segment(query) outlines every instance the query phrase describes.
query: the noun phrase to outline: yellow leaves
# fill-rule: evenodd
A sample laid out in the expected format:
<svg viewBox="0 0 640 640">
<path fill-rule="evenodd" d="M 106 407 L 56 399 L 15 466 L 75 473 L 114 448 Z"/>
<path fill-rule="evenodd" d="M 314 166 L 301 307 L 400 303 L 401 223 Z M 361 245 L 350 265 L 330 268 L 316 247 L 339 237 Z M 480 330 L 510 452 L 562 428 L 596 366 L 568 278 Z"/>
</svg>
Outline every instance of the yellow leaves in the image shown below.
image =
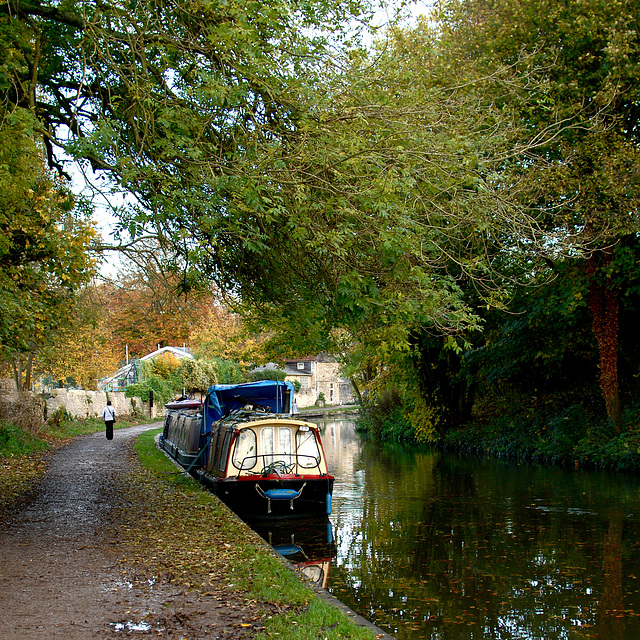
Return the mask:
<svg viewBox="0 0 640 640">
<path fill-rule="evenodd" d="M 42 459 L 34 456 L 19 456 L 10 458 L 0 458 L 0 521 L 10 513 L 11 509 L 22 501 L 24 496 L 33 489 L 34 484 L 45 474 L 46 466 Z"/>
</svg>

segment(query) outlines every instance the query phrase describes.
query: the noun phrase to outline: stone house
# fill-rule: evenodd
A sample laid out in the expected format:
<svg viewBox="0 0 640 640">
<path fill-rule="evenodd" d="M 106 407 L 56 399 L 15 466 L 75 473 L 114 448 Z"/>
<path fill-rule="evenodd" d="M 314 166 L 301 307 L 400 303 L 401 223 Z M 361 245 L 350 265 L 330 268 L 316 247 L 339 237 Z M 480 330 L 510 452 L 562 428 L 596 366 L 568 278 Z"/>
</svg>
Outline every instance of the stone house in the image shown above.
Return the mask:
<svg viewBox="0 0 640 640">
<path fill-rule="evenodd" d="M 296 395 L 297 404 L 301 408 L 315 405 L 321 393 L 323 393 L 326 405 L 338 405 L 355 403 L 355 399 L 352 386 L 349 380 L 340 375 L 340 366 L 334 357 L 323 354 L 316 356 L 307 357 L 286 361 L 285 365 L 286 381 L 300 382 L 300 388 Z"/>
</svg>

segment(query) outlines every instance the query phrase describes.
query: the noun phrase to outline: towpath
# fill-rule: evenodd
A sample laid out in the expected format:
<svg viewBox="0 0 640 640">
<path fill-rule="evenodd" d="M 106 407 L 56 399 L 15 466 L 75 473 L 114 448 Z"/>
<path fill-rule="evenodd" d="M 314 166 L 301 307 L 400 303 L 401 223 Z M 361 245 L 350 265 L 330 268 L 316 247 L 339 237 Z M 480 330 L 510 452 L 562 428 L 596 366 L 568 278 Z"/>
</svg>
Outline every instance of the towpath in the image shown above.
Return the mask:
<svg viewBox="0 0 640 640">
<path fill-rule="evenodd" d="M 230 639 L 240 637 L 233 622 L 238 616 L 239 604 L 233 602 L 234 594 L 203 603 L 202 597 L 177 590 L 175 586 L 135 582 L 120 565 L 106 532 L 114 527 L 112 515 L 120 499 L 112 488 L 114 476 L 127 472 L 129 461 L 127 441 L 144 431 L 162 425 L 159 423 L 116 430 L 112 441 L 107 441 L 102 433 L 80 438 L 56 452 L 34 500 L 20 510 L 0 531 L 0 637 L 4 640 L 86 640 L 90 638 L 154 637 L 159 638 L 211 638 Z"/>
</svg>

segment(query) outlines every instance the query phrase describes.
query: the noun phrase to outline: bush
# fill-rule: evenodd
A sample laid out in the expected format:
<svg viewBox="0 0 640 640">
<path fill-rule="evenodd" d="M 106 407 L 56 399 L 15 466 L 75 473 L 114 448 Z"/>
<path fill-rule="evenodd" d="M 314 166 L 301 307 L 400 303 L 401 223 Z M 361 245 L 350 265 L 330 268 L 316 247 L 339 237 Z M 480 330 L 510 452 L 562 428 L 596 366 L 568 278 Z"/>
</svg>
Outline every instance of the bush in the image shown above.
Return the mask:
<svg viewBox="0 0 640 640">
<path fill-rule="evenodd" d="M 257 381 L 266 380 L 274 380 L 284 381 L 287 372 L 283 371 L 274 369 L 264 369 L 266 370 L 254 371 L 250 372 L 248 376 L 249 380 L 253 382 Z"/>
<path fill-rule="evenodd" d="M 191 359 L 185 358 L 180 368 L 179 373 L 184 387 L 190 391 L 202 391 L 206 392 L 210 386 L 218 381 L 218 368 L 215 362 L 203 359 Z"/>
<path fill-rule="evenodd" d="M 370 401 L 364 404 L 357 422 L 357 430 L 362 433 L 366 433 L 379 440 L 396 442 L 405 441 L 415 441 L 415 434 L 413 428 L 405 417 L 399 392 L 395 389 L 387 389 L 380 394 L 375 403 Z"/>
<path fill-rule="evenodd" d="M 154 404 L 165 404 L 177 394 L 181 393 L 181 386 L 180 381 L 173 379 L 165 379 L 152 375 L 142 382 L 129 385 L 125 390 L 125 394 L 127 398 L 139 397 L 145 402 L 149 402 L 149 391 L 153 389 Z"/>
</svg>

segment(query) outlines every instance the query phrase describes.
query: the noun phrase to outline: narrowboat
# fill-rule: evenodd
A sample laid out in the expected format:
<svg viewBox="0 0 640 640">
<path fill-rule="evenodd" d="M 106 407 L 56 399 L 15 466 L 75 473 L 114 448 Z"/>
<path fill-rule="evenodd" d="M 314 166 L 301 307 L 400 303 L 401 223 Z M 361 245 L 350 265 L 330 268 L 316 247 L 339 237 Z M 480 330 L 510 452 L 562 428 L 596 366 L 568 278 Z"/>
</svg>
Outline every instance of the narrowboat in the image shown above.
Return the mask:
<svg viewBox="0 0 640 640">
<path fill-rule="evenodd" d="M 201 407 L 168 406 L 161 446 L 243 519 L 272 519 L 306 517 L 330 513 L 334 477 L 329 474 L 318 427 L 291 413 L 293 398 L 293 384 L 281 381 L 263 381 L 236 385 L 211 385 Z"/>
<path fill-rule="evenodd" d="M 165 405 L 165 418 L 163 432 L 160 441 L 162 448 L 182 466 L 191 470 L 197 461 L 204 443 L 202 432 L 202 401 L 186 399 L 171 402 Z"/>
</svg>

